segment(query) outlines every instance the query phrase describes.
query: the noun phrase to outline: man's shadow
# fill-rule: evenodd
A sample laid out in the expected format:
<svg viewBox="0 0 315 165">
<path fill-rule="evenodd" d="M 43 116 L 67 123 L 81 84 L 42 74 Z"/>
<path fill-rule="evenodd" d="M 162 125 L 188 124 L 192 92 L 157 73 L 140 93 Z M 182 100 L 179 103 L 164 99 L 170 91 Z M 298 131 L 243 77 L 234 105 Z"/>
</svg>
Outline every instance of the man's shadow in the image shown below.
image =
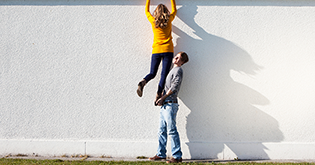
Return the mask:
<svg viewBox="0 0 315 165">
<path fill-rule="evenodd" d="M 231 70 L 250 76 L 254 75 L 263 68 L 255 63 L 249 54 L 244 50 L 232 42 L 225 39 L 208 33 L 196 23 L 194 18 L 197 13 L 197 5 L 182 6 L 178 11 L 177 18 L 181 20 L 192 29 L 200 39 L 196 39 L 190 36 L 178 28 L 173 26 L 174 33 L 179 36 L 175 42 L 176 44 L 175 51 L 186 51 L 190 58 L 190 62 L 186 64 L 184 74 L 184 80 L 179 97 L 182 101 L 191 111 L 187 118 L 187 124 L 186 126 L 188 142 L 187 144 L 190 152 L 191 158 L 219 158 L 230 159 L 225 157 L 217 157 L 227 147 L 240 158 L 245 159 L 269 159 L 262 142 L 278 142 L 283 140 L 283 135 L 279 128 L 278 122 L 271 116 L 262 111 L 253 105 L 269 105 L 269 100 L 258 92 L 243 84 L 234 81 L 230 75 Z"/>
</svg>

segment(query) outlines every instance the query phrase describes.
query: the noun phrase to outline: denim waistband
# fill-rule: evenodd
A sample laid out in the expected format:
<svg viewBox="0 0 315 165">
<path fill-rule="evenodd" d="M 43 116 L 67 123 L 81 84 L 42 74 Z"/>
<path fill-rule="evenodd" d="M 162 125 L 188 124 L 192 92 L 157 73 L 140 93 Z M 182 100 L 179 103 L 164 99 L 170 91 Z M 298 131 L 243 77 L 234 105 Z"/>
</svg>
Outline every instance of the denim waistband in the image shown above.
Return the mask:
<svg viewBox="0 0 315 165">
<path fill-rule="evenodd" d="M 163 104 L 172 103 L 178 103 L 178 101 L 176 100 L 165 100 Z"/>
</svg>

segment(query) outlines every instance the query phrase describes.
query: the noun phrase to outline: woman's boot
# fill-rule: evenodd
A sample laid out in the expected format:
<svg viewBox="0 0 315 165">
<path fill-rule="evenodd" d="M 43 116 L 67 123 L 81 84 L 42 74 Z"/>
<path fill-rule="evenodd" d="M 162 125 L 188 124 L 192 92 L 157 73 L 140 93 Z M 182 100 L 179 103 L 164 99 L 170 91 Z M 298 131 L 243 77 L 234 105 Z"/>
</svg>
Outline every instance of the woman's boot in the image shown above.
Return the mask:
<svg viewBox="0 0 315 165">
<path fill-rule="evenodd" d="M 146 84 L 146 80 L 143 79 L 143 80 L 139 82 L 138 86 L 137 93 L 139 96 L 140 97 L 142 97 L 143 93 L 143 89 Z"/>
</svg>

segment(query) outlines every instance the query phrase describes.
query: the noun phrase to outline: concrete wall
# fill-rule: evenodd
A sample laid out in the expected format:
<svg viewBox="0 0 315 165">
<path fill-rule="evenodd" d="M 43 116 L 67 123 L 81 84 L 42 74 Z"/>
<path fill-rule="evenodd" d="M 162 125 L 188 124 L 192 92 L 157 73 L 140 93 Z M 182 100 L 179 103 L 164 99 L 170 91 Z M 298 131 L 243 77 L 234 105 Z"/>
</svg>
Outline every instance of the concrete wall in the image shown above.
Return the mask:
<svg viewBox="0 0 315 165">
<path fill-rule="evenodd" d="M 67 154 L 87 154 L 95 156 L 105 155 L 119 157 L 154 156 L 157 146 L 157 136 L 159 108 L 152 105 L 157 87 L 159 75 L 145 87 L 144 96 L 140 99 L 136 93 L 137 83 L 149 72 L 152 40 L 151 28 L 144 14 L 145 0 L 101 0 L 69 0 L 37 0 L 13 1 L 0 0 L 0 151 L 0 155 L 21 153 L 47 156 Z M 184 66 L 184 79 L 180 93 L 180 107 L 177 122 L 185 158 L 248 159 L 310 159 L 315 157 L 315 106 L 314 102 L 315 94 L 315 20 L 315 1 L 307 0 L 177 0 L 178 13 L 173 25 L 175 51 L 187 51 L 191 61 Z M 165 3 L 170 7 L 169 1 L 152 1 L 151 11 L 160 2 Z"/>
</svg>

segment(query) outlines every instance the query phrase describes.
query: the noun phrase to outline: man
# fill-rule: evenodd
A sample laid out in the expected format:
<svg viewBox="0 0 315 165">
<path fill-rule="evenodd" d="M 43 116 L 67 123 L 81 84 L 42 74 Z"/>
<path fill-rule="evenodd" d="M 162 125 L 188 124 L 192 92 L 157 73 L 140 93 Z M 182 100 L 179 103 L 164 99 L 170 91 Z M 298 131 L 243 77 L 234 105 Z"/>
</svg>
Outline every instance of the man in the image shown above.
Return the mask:
<svg viewBox="0 0 315 165">
<path fill-rule="evenodd" d="M 178 109 L 178 103 L 177 96 L 180 89 L 181 84 L 183 76 L 183 71 L 181 67 L 184 64 L 189 61 L 188 56 L 185 52 L 180 52 L 173 58 L 173 62 L 174 66 L 167 76 L 165 84 L 164 92 L 162 97 L 156 101 L 157 105 L 161 106 L 160 115 L 160 126 L 158 135 L 159 137 L 159 142 L 158 153 L 153 157 L 149 158 L 149 160 L 159 160 L 166 159 L 166 155 L 167 133 L 171 138 L 171 142 L 172 154 L 173 158 L 166 163 L 177 163 L 182 162 L 182 154 L 180 144 L 180 140 L 176 125 L 176 116 Z"/>
</svg>

